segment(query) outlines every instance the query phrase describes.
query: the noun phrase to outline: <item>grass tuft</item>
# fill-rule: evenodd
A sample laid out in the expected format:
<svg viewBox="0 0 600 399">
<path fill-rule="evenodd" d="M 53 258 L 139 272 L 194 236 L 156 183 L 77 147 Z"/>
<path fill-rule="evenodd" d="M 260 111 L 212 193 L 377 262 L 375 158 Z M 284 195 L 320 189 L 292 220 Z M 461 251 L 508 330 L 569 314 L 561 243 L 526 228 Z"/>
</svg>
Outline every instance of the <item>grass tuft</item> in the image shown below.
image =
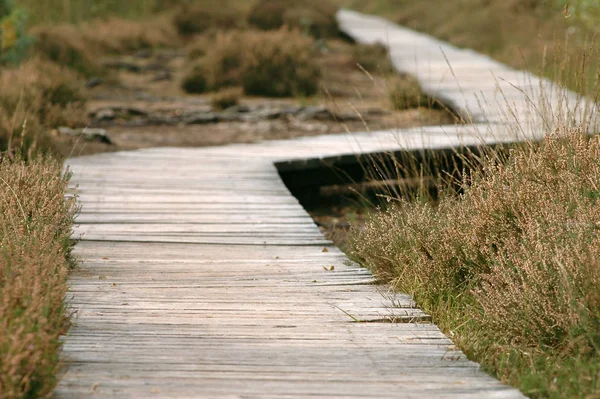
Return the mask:
<svg viewBox="0 0 600 399">
<path fill-rule="evenodd" d="M 210 30 L 224 30 L 237 28 L 241 27 L 243 20 L 241 13 L 234 7 L 230 7 L 212 2 L 198 2 L 200 3 L 186 4 L 181 6 L 175 15 L 173 21 L 180 35 L 186 36 L 203 33 Z"/>
<path fill-rule="evenodd" d="M 387 46 L 380 43 L 376 43 L 374 44 L 357 44 L 352 47 L 353 62 L 370 73 L 382 75 L 389 75 L 395 71 L 391 61 Z"/>
<path fill-rule="evenodd" d="M 11 161 L 5 158 L 0 161 L 0 182 L 2 197 L 0 204 L 0 328 L 0 391 L 5 398 L 40 397 L 49 393 L 55 384 L 58 367 L 59 336 L 68 328 L 68 317 L 63 302 L 67 289 L 67 274 L 71 265 L 69 240 L 75 210 L 74 201 L 64 199 L 68 181 L 63 174 L 61 164 L 49 158 L 38 158 L 27 163 L 18 159 Z"/>
<path fill-rule="evenodd" d="M 214 109 L 219 110 L 224 110 L 239 104 L 240 99 L 243 94 L 243 89 L 241 88 L 232 87 L 221 90 L 213 95 L 211 99 L 211 104 Z"/>
<path fill-rule="evenodd" d="M 407 76 L 401 76 L 403 77 L 390 78 L 388 85 L 388 95 L 391 108 L 395 110 L 404 110 L 412 108 L 425 107 L 431 107 L 434 105 L 430 98 L 422 92 L 421 88 L 418 82 L 415 78 Z"/>
<path fill-rule="evenodd" d="M 85 76 L 92 76 L 99 75 L 100 71 L 97 60 L 98 54 L 95 48 L 87 43 L 78 28 L 73 25 L 64 24 L 55 26 L 40 26 L 33 29 L 32 33 L 35 38 L 34 52 L 58 64 L 67 66 L 72 69 Z"/>
<path fill-rule="evenodd" d="M 251 26 L 264 30 L 277 30 L 284 26 L 301 29 L 306 33 L 318 38 L 335 37 L 339 35 L 339 30 L 336 18 L 337 7 L 326 0 L 260 0 L 250 11 L 248 19 Z"/>
<path fill-rule="evenodd" d="M 0 74 L 0 85 L 3 89 L 0 95 L 0 150 L 23 148 L 25 152 L 41 150 L 51 147 L 46 129 L 61 126 L 79 127 L 87 125 L 87 117 L 85 108 L 86 96 L 83 88 L 84 84 L 77 74 L 56 64 L 47 61 L 35 59 L 22 64 L 16 68 L 2 70 Z"/>
<path fill-rule="evenodd" d="M 194 66 L 183 82 L 183 88 L 189 92 L 215 91 L 225 87 L 242 86 L 246 94 L 274 97 L 283 97 L 297 95 L 309 96 L 317 93 L 320 74 L 320 70 L 315 60 L 313 40 L 297 32 L 284 28 L 277 31 L 264 32 L 256 31 L 234 31 L 217 35 L 213 46 L 206 49 L 205 55 L 196 61 Z"/>
</svg>

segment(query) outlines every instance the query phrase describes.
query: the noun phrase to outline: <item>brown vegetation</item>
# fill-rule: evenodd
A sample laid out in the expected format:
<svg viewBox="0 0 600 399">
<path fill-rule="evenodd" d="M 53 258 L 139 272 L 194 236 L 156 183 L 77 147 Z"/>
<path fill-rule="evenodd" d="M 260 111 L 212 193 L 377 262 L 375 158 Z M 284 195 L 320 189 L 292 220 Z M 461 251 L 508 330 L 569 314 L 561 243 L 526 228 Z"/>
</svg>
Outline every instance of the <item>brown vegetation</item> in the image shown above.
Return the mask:
<svg viewBox="0 0 600 399">
<path fill-rule="evenodd" d="M 600 392 L 598 377 L 600 361 L 598 330 L 600 326 L 600 298 L 597 287 L 600 282 L 600 242 L 598 237 L 600 186 L 600 137 L 586 137 L 580 129 L 563 129 L 539 144 L 532 144 L 513 150 L 505 163 L 491 156 L 482 169 L 463 179 L 461 194 L 444 193 L 437 206 L 427 201 L 400 200 L 386 212 L 376 215 L 362 231 L 355 231 L 352 251 L 382 279 L 390 280 L 394 287 L 413 296 L 417 302 L 433 315 L 435 320 L 464 350 L 505 381 L 520 387 L 525 393 L 537 397 L 596 397 Z"/>
<path fill-rule="evenodd" d="M 277 30 L 284 26 L 301 29 L 306 32 L 318 38 L 334 37 L 340 34 L 336 18 L 337 7 L 332 4 L 327 0 L 261 0 L 251 9 L 248 19 L 250 25 L 265 30 Z"/>
<path fill-rule="evenodd" d="M 366 71 L 373 74 L 387 75 L 393 73 L 394 69 L 388 50 L 387 46 L 380 43 L 370 44 L 359 44 L 354 45 L 352 49 L 353 62 Z"/>
<path fill-rule="evenodd" d="M 420 107 L 432 107 L 433 104 L 429 97 L 422 92 L 419 84 L 416 79 L 408 76 L 405 76 L 397 78 L 391 77 L 388 83 L 388 92 L 391 108 L 397 110 L 401 110 Z"/>
<path fill-rule="evenodd" d="M 246 94 L 279 97 L 295 95 L 312 95 L 317 92 L 320 73 L 319 67 L 314 59 L 314 48 L 312 40 L 295 31 L 285 29 L 269 32 L 244 31 L 219 34 L 213 46 L 207 49 L 205 55 L 197 63 L 185 79 L 183 85 L 184 89 L 198 93 L 202 88 L 213 91 L 225 87 L 242 86 Z"/>
<path fill-rule="evenodd" d="M 130 52 L 140 49 L 147 49 L 176 46 L 180 43 L 178 35 L 168 19 L 163 17 L 143 22 L 114 18 L 89 22 L 79 26 L 67 24 L 38 26 L 33 29 L 32 33 L 36 40 L 35 51 L 36 56 L 45 57 L 55 62 L 73 69 L 86 76 L 100 76 L 103 72 L 99 66 L 99 58 L 105 54 L 121 54 Z"/>
<path fill-rule="evenodd" d="M 219 110 L 224 110 L 233 106 L 238 105 L 239 101 L 243 94 L 243 89 L 238 87 L 232 87 L 223 89 L 213 95 L 211 99 L 211 104 L 214 109 Z"/>
<path fill-rule="evenodd" d="M 178 32 L 183 36 L 203 33 L 210 30 L 223 30 L 240 28 L 243 22 L 243 17 L 239 10 L 234 7 L 228 6 L 227 2 L 223 3 L 221 2 L 217 3 L 213 1 L 203 1 L 190 4 L 185 4 L 180 6 L 173 20 Z"/>
<path fill-rule="evenodd" d="M 97 59 L 98 55 L 97 49 L 86 42 L 80 30 L 73 25 L 64 24 L 55 26 L 40 26 L 33 29 L 32 34 L 35 38 L 35 54 L 46 58 L 61 65 L 67 66 L 86 76 L 92 76 L 100 74 L 100 70 Z"/>
<path fill-rule="evenodd" d="M 2 197 L 0 204 L 0 247 L 2 251 L 0 258 L 0 337 L 0 394 L 3 398 L 40 397 L 50 392 L 55 383 L 58 364 L 59 335 L 67 330 L 67 316 L 63 303 L 67 288 L 66 279 L 70 264 L 70 252 L 69 241 L 74 211 L 74 201 L 64 199 L 68 180 L 62 176 L 62 166 L 54 160 L 38 158 L 27 165 L 21 161 L 0 160 L 0 181 Z"/>
<path fill-rule="evenodd" d="M 29 150 L 43 149 L 49 145 L 49 141 L 46 131 L 50 128 L 60 126 L 81 126 L 87 123 L 85 108 L 86 95 L 83 90 L 83 83 L 76 73 L 50 62 L 41 60 L 31 60 L 14 69 L 4 69 L 0 75 L 0 85 L 3 89 L 0 95 L 0 143 L 3 150 L 8 146 L 15 148 L 23 147 Z"/>
<path fill-rule="evenodd" d="M 170 48 L 178 46 L 180 42 L 178 34 L 170 19 L 165 16 L 161 16 L 143 21 L 135 21 L 114 17 L 102 20 L 97 20 L 81 25 L 81 33 L 88 44 L 92 45 L 105 52 L 120 54 L 142 49 L 163 48 Z"/>
</svg>

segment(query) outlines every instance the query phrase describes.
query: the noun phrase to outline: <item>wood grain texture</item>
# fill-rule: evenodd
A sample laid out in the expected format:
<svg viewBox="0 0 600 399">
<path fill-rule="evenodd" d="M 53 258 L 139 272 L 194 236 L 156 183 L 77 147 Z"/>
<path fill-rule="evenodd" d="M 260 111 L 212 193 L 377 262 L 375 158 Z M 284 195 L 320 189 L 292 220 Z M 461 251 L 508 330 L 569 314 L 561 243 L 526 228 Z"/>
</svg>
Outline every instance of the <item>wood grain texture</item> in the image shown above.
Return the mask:
<svg viewBox="0 0 600 399">
<path fill-rule="evenodd" d="M 125 398 L 521 398 L 522 394 L 482 372 L 477 364 L 467 360 L 407 295 L 388 292 L 387 287 L 376 285 L 373 277 L 325 240 L 314 222 L 282 183 L 274 163 L 301 160 L 307 166 L 331 158 L 368 153 L 422 149 L 439 149 L 516 140 L 511 129 L 496 123 L 442 126 L 394 131 L 354 133 L 196 149 L 162 148 L 80 157 L 67 161 L 73 176 L 71 193 L 78 196 L 82 207 L 73 236 L 80 239 L 74 250 L 82 265 L 72 273 L 67 301 L 75 316 L 73 327 L 63 339 L 62 359 L 69 365 L 54 393 L 57 398 L 108 397 Z M 519 78 L 520 74 L 473 52 L 451 48 L 445 44 L 380 19 L 344 11 L 339 16 L 344 31 L 363 42 L 388 40 L 397 69 L 415 74 L 427 90 L 434 91 L 466 113 L 468 104 L 460 101 L 449 81 L 446 57 L 453 60 L 454 74 L 466 81 L 463 90 L 494 92 L 497 87 L 489 82 L 489 68 L 505 77 Z M 484 108 L 480 122 L 495 121 L 499 114 Z M 424 56 L 429 68 L 413 63 Z"/>
<path fill-rule="evenodd" d="M 74 251 L 82 266 L 71 275 L 68 304 L 75 313 L 75 323 L 64 341 L 62 358 L 69 365 L 54 395 L 60 398 L 101 397 L 229 398 L 370 397 L 520 397 L 519 393 L 488 376 L 462 355 L 407 295 L 389 293 L 385 287 L 375 285 L 371 274 L 350 261 L 326 240 L 304 210 L 283 185 L 270 157 L 255 159 L 242 166 L 232 161 L 240 154 L 213 156 L 216 149 L 153 149 L 130 153 L 72 159 L 69 166 L 74 174 L 73 193 L 79 193 L 82 209 L 74 235 L 81 238 Z M 260 144 L 247 146 L 251 158 L 260 151 Z M 287 150 L 307 151 L 297 142 Z M 322 142 L 345 148 L 330 137 Z M 177 175 L 178 167 L 185 171 L 185 179 Z M 267 149 L 278 146 L 268 142 Z"/>
</svg>

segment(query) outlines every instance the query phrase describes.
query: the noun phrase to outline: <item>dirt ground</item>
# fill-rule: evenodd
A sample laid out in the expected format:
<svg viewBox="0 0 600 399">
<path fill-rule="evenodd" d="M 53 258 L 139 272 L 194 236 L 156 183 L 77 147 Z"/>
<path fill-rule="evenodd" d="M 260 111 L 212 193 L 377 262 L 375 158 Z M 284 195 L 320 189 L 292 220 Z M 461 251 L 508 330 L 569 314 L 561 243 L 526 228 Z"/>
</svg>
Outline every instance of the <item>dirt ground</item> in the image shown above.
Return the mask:
<svg viewBox="0 0 600 399">
<path fill-rule="evenodd" d="M 239 106 L 265 111 L 303 107 L 310 108 L 321 107 L 331 111 L 327 117 L 301 118 L 286 114 L 279 116 L 272 113 L 264 117 L 252 117 L 247 120 L 222 120 L 204 123 L 183 123 L 181 117 L 188 115 L 212 115 L 211 94 L 188 95 L 179 87 L 185 70 L 186 50 L 168 50 L 142 53 L 103 60 L 104 65 L 112 70 L 111 77 L 104 81 L 90 82 L 88 110 L 93 115 L 125 109 L 130 113 L 111 115 L 109 120 L 94 120 L 90 126 L 105 129 L 113 144 L 109 144 L 63 136 L 55 132 L 63 154 L 74 156 L 109 151 L 117 151 L 162 146 L 175 146 L 192 147 L 221 145 L 337 133 L 349 131 L 354 132 L 453 123 L 453 117 L 444 111 L 422 108 L 394 111 L 390 109 L 386 77 L 367 73 L 355 65 L 351 57 L 352 45 L 340 40 L 331 40 L 323 49 L 319 60 L 323 74 L 320 93 L 315 97 L 279 99 L 250 97 L 241 97 Z"/>
</svg>

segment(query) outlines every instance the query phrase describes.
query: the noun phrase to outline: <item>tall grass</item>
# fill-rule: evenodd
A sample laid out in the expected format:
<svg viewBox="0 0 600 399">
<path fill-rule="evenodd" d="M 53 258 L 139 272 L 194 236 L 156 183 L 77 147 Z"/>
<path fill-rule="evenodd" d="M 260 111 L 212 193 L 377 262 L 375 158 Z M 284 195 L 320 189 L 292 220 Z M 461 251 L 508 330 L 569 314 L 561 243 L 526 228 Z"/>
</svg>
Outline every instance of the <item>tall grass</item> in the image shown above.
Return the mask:
<svg viewBox="0 0 600 399">
<path fill-rule="evenodd" d="M 68 180 L 63 174 L 61 164 L 49 158 L 37 158 L 26 163 L 18 158 L 12 161 L 5 157 L 0 160 L 0 250 L 0 398 L 28 398 L 39 397 L 49 393 L 54 386 L 59 365 L 58 361 L 59 335 L 66 331 L 68 319 L 63 302 L 67 288 L 67 274 L 71 264 L 69 241 L 74 213 L 74 201 L 64 199 Z"/>
<path fill-rule="evenodd" d="M 587 137 L 584 128 L 562 128 L 541 142 L 514 148 L 503 162 L 497 157 L 488 157 L 478 169 L 463 177 L 461 190 L 443 192 L 437 203 L 421 200 L 400 200 L 385 212 L 375 215 L 362 231 L 354 231 L 351 243 L 352 252 L 379 277 L 390 281 L 395 288 L 410 294 L 467 353 L 504 381 L 517 386 L 532 397 L 598 397 L 600 393 L 600 298 L 598 288 L 600 281 L 600 203 L 600 137 Z"/>
<path fill-rule="evenodd" d="M 11 151 L 18 148 L 24 149 L 25 154 L 48 150 L 51 146 L 48 134 L 49 129 L 61 126 L 85 127 L 87 120 L 85 107 L 86 97 L 83 87 L 84 85 L 77 74 L 65 68 L 50 62 L 34 59 L 14 68 L 6 68 L 0 72 L 0 86 L 3 90 L 0 94 L 0 153 L 6 150 Z"/>
</svg>

